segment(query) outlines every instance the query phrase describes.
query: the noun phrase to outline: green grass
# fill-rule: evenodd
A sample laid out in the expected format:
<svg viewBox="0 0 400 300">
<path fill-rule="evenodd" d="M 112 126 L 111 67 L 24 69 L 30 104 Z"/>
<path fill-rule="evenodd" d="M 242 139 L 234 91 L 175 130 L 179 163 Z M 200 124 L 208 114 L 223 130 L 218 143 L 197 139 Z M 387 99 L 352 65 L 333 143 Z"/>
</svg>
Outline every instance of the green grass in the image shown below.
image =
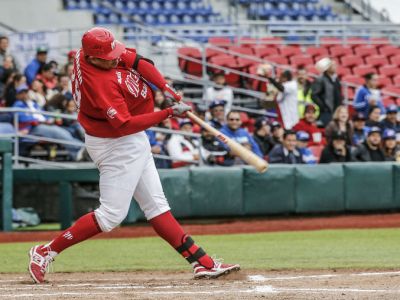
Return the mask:
<svg viewBox="0 0 400 300">
<path fill-rule="evenodd" d="M 400 268 L 400 230 L 394 229 L 377 229 L 367 230 L 332 230 L 231 235 L 213 236 L 198 236 L 194 238 L 210 255 L 215 253 L 224 258 L 226 262 L 236 262 L 241 264 L 243 268 L 268 269 L 315 269 L 338 268 L 357 268 L 361 269 L 376 268 Z M 158 238 L 138 238 L 128 239 L 91 240 L 68 249 L 57 258 L 54 265 L 55 271 L 63 272 L 82 271 L 116 271 L 139 270 L 184 270 L 188 268 L 181 257 L 174 252 L 165 242 Z M 27 265 L 27 253 L 32 243 L 12 243 L 10 244 L 0 244 L 0 272 L 25 272 Z"/>
<path fill-rule="evenodd" d="M 33 226 L 16 228 L 15 230 L 18 231 L 46 231 L 61 230 L 60 228 L 60 224 L 58 223 L 44 223 L 37 226 Z"/>
</svg>

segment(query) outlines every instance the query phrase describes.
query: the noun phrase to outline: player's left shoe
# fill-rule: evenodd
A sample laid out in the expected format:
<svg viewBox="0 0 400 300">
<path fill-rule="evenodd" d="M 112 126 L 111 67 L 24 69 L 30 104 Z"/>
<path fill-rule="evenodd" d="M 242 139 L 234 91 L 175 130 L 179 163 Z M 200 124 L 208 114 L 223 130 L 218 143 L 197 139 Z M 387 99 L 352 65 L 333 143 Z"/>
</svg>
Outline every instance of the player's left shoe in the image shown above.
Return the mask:
<svg viewBox="0 0 400 300">
<path fill-rule="evenodd" d="M 38 245 L 31 248 L 29 252 L 30 260 L 28 269 L 31 276 L 35 283 L 43 283 L 44 281 L 45 275 L 48 271 L 50 265 L 54 260 L 47 252 L 49 250 L 42 245 Z"/>
<path fill-rule="evenodd" d="M 193 265 L 194 279 L 198 279 L 205 278 L 211 279 L 219 277 L 223 275 L 225 275 L 233 271 L 239 271 L 240 269 L 240 265 L 238 264 L 223 264 L 221 260 L 217 259 L 212 259 L 214 260 L 214 264 L 213 268 L 210 269 L 206 268 L 198 263 L 194 263 Z"/>
</svg>

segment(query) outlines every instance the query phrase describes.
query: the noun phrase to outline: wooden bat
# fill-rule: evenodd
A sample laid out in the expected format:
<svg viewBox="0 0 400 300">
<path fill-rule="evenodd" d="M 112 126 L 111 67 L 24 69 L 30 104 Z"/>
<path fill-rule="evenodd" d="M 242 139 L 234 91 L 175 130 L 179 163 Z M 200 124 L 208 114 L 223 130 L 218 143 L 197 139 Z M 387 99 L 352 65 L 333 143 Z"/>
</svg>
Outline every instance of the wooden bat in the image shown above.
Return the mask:
<svg viewBox="0 0 400 300">
<path fill-rule="evenodd" d="M 259 157 L 251 151 L 241 145 L 232 139 L 223 134 L 219 131 L 195 115 L 191 112 L 186 112 L 186 115 L 193 121 L 199 125 L 204 128 L 229 147 L 234 154 L 238 156 L 244 161 L 255 168 L 258 172 L 263 173 L 268 169 L 268 163 L 264 160 Z"/>
</svg>

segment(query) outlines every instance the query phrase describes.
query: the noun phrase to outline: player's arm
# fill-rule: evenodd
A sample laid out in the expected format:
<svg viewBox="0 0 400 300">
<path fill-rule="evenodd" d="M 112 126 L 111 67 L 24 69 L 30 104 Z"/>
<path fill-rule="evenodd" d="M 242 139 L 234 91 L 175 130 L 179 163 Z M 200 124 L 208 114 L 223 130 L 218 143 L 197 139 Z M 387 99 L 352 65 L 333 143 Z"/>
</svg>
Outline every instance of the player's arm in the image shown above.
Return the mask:
<svg viewBox="0 0 400 300">
<path fill-rule="evenodd" d="M 121 61 L 127 68 L 136 70 L 142 77 L 153 84 L 158 88 L 163 91 L 166 96 L 173 99 L 177 102 L 181 101 L 181 96 L 171 87 L 167 83 L 163 76 L 154 65 L 153 61 L 143 57 L 136 53 L 135 49 L 127 49 L 120 57 Z"/>
</svg>

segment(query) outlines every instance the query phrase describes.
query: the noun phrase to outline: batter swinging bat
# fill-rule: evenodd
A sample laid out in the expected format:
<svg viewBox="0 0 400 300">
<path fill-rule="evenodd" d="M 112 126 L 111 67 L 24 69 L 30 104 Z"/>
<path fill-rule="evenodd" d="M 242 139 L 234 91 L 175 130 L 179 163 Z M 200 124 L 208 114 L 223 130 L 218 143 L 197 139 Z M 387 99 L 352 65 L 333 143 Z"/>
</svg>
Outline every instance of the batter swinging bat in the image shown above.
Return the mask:
<svg viewBox="0 0 400 300">
<path fill-rule="evenodd" d="M 238 156 L 244 161 L 255 168 L 258 172 L 263 173 L 267 170 L 268 166 L 267 162 L 259 157 L 251 151 L 241 145 L 232 139 L 226 136 L 216 129 L 195 115 L 191 112 L 186 112 L 186 115 L 193 121 L 199 125 L 204 128 L 229 147 L 234 154 Z"/>
</svg>

